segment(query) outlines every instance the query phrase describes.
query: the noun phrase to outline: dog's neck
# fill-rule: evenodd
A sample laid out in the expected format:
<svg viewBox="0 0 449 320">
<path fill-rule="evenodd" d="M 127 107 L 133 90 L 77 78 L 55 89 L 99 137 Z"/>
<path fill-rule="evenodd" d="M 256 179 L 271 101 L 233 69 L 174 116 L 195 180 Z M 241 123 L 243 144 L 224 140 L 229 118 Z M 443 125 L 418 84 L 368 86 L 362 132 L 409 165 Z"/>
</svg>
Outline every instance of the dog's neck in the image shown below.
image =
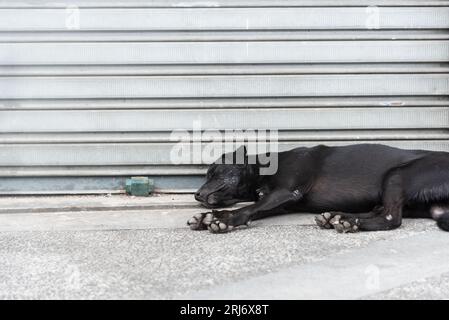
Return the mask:
<svg viewBox="0 0 449 320">
<path fill-rule="evenodd" d="M 260 165 L 257 163 L 253 164 L 247 164 L 247 174 L 246 178 L 248 182 L 247 190 L 248 194 L 247 195 L 250 199 L 251 200 L 255 201 L 259 199 L 259 193 L 262 186 L 262 178 L 263 178 L 260 174 Z"/>
</svg>

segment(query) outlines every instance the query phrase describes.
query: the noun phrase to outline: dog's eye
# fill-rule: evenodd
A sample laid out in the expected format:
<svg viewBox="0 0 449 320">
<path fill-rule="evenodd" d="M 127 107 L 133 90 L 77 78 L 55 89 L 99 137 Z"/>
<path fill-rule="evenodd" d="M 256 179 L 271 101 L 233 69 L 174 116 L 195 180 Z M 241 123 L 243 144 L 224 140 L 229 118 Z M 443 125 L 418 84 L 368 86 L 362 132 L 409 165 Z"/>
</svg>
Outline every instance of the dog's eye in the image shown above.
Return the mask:
<svg viewBox="0 0 449 320">
<path fill-rule="evenodd" d="M 211 179 L 212 178 L 214 173 L 213 170 L 208 170 L 206 176 L 207 179 Z"/>
<path fill-rule="evenodd" d="M 212 168 L 209 168 L 206 174 L 206 178 L 209 179 L 213 177 L 215 173 L 215 167 L 210 167 Z"/>
</svg>

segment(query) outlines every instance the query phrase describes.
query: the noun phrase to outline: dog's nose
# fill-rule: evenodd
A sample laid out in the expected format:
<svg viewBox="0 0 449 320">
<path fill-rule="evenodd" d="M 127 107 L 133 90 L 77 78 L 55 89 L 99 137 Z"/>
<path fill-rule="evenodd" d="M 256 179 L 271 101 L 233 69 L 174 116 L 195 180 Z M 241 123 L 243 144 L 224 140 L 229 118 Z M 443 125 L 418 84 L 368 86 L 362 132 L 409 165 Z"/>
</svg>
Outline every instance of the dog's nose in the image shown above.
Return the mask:
<svg viewBox="0 0 449 320">
<path fill-rule="evenodd" d="M 200 192 L 196 192 L 194 195 L 194 197 L 196 200 L 202 202 L 200 201 L 204 201 L 204 200 L 201 196 Z"/>
</svg>

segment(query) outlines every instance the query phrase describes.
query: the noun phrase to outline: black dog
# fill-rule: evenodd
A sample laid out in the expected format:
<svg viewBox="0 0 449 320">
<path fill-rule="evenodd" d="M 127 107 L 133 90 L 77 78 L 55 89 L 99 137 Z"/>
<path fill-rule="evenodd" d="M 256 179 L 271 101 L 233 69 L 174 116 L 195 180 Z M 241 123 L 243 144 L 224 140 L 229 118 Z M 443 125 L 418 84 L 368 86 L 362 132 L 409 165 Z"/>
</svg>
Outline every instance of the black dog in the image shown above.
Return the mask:
<svg viewBox="0 0 449 320">
<path fill-rule="evenodd" d="M 245 164 L 212 164 L 207 171 L 207 182 L 195 193 L 195 198 L 208 208 L 224 207 L 239 202 L 253 201 L 256 203 L 231 211 L 225 210 L 208 212 L 196 215 L 187 222 L 194 231 L 208 228 L 211 232 L 227 232 L 238 226 L 245 225 L 254 219 L 259 219 L 270 215 L 293 212 L 323 213 L 314 219 L 321 228 L 334 228 L 339 232 L 390 230 L 400 226 L 403 217 L 435 219 L 440 228 L 449 231 L 449 153 L 418 150 L 405 150 L 377 144 L 360 144 L 340 147 L 330 147 L 322 145 L 310 148 L 300 148 L 278 153 L 278 171 L 272 175 L 259 175 L 261 167 L 257 159 L 249 158 L 244 148 Z M 229 156 L 236 157 L 240 149 L 233 153 L 223 155 L 222 159 Z"/>
</svg>

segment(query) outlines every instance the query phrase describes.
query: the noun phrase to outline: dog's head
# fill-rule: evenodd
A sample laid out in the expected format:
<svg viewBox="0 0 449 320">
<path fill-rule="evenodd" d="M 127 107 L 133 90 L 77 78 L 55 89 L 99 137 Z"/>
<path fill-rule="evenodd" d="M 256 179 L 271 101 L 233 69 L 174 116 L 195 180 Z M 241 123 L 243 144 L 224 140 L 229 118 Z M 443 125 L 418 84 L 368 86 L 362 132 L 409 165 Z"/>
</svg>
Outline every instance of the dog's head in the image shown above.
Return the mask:
<svg viewBox="0 0 449 320">
<path fill-rule="evenodd" d="M 255 190 L 253 190 L 255 175 L 255 170 L 253 166 L 248 163 L 248 158 L 245 147 L 241 147 L 232 153 L 224 154 L 214 163 L 209 166 L 206 177 L 206 181 L 198 190 L 195 194 L 195 199 L 200 202 L 204 206 L 208 208 L 213 208 L 229 206 L 238 202 L 249 201 L 254 201 Z"/>
</svg>

